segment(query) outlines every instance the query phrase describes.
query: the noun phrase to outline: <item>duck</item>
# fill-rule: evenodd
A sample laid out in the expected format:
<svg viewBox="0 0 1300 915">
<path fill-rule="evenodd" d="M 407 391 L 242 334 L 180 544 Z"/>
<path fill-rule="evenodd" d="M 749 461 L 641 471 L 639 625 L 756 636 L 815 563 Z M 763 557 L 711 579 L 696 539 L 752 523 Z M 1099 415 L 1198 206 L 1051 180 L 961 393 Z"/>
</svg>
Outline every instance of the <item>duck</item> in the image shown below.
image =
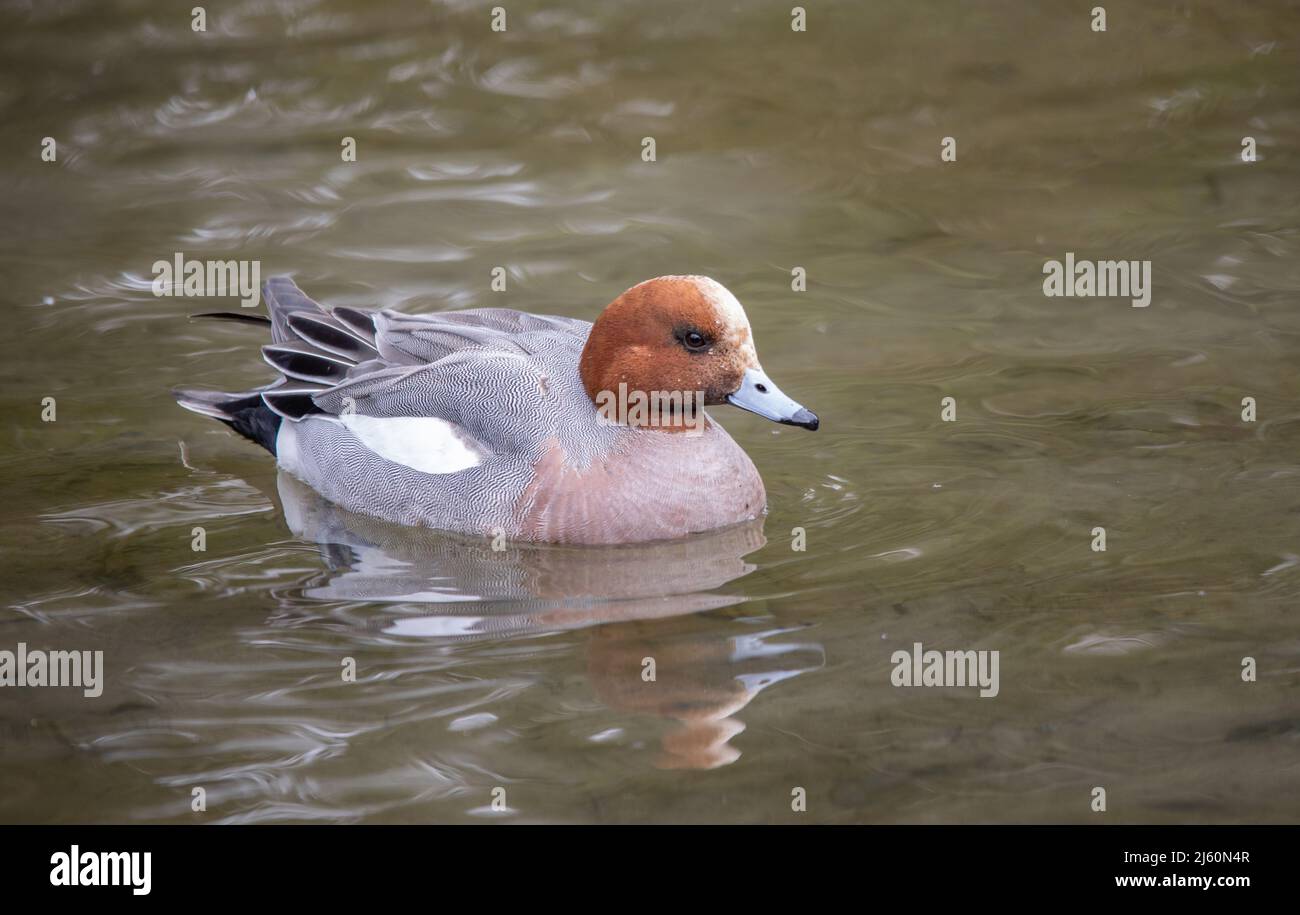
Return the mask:
<svg viewBox="0 0 1300 915">
<path fill-rule="evenodd" d="M 766 490 L 752 459 L 702 407 L 731 405 L 781 424 L 817 430 L 819 417 L 783 393 L 761 368 L 746 311 L 732 293 L 711 277 L 660 276 L 632 286 L 609 303 L 594 321 L 489 307 L 424 314 L 318 304 L 286 276 L 270 278 L 261 289 L 267 315 L 228 312 L 197 315 L 269 326 L 271 342 L 260 353 L 279 376 L 264 386 L 236 393 L 181 387 L 172 391 L 180 407 L 219 421 L 269 451 L 283 470 L 345 510 L 402 525 L 512 541 L 578 545 L 611 545 L 669 540 L 754 520 L 767 512 Z"/>
</svg>

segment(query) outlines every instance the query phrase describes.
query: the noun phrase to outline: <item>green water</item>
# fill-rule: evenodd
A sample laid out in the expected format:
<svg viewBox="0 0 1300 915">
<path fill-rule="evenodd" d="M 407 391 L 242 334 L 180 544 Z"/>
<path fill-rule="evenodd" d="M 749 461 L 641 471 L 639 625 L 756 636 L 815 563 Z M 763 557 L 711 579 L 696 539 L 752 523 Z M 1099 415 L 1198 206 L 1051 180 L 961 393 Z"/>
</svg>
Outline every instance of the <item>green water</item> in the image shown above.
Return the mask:
<svg viewBox="0 0 1300 915">
<path fill-rule="evenodd" d="M 491 3 L 250 2 L 209 7 L 206 33 L 192 32 L 188 2 L 0 2 L 0 298 L 4 319 L 0 646 L 104 651 L 104 690 L 0 687 L 0 822 L 351 822 L 1295 822 L 1300 794 L 1300 9 L 1293 3 L 1107 3 L 1107 32 L 1092 32 L 1086 3 L 810 3 L 807 32 L 792 32 L 788 4 L 508 3 L 507 31 L 491 31 Z M 234 303 L 153 297 L 151 264 L 174 256 L 257 259 L 265 276 L 289 272 L 320 301 L 422 312 L 489 304 L 589 318 L 627 286 L 662 273 L 708 273 L 745 303 L 767 373 L 823 421 L 815 435 L 722 407 L 713 411 L 761 469 L 771 506 L 763 523 L 671 544 L 592 551 L 510 547 L 400 530 L 338 512 L 278 473 L 266 453 L 170 400 L 176 383 L 238 390 L 268 378 L 255 328 L 187 322 L 185 315 Z M 1043 296 L 1042 265 L 1066 255 L 1152 261 L 1152 302 Z M 892 652 L 925 648 L 1000 651 L 1000 692 L 891 686 Z M 940 161 L 942 137 L 956 138 L 957 161 Z M 357 162 L 341 161 L 342 137 L 357 140 Z M 57 162 L 40 161 L 45 136 L 56 138 Z M 955 398 L 956 422 L 940 419 L 942 398 Z M 1106 788 L 1106 812 L 1091 810 L 1093 788 Z"/>
</svg>

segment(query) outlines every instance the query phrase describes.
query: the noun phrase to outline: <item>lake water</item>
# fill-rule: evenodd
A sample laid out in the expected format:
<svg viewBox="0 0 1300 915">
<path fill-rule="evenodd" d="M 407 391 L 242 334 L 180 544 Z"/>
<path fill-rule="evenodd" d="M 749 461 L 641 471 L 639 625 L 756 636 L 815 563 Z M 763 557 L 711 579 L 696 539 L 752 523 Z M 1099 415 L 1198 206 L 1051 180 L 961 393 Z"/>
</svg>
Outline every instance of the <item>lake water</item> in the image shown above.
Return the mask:
<svg viewBox="0 0 1300 915">
<path fill-rule="evenodd" d="M 0 297 L 4 318 L 0 648 L 103 650 L 104 690 L 0 688 L 0 822 L 1295 822 L 1300 812 L 1300 13 L 1289 3 L 1107 3 L 1107 31 L 1093 32 L 1086 6 L 1061 2 L 812 4 L 801 34 L 783 4 L 509 3 L 506 32 L 491 30 L 491 3 L 302 1 L 208 5 L 205 33 L 193 32 L 189 3 L 0 1 Z M 177 383 L 240 390 L 269 378 L 256 329 L 186 320 L 233 300 L 155 298 L 151 264 L 175 255 L 259 260 L 264 276 L 289 272 L 319 301 L 427 312 L 488 304 L 591 319 L 624 288 L 660 273 L 708 273 L 745 302 L 767 373 L 822 420 L 815 435 L 723 407 L 711 412 L 749 452 L 765 479 L 771 511 L 762 522 L 674 543 L 595 550 L 513 547 L 391 527 L 334 509 L 277 472 L 266 452 L 172 403 Z M 1066 257 L 1151 261 L 1152 299 L 1045 297 L 1043 264 Z M 999 651 L 1000 690 L 894 687 L 892 654 L 925 649 Z M 491 291 L 492 268 L 504 267 L 507 291 Z M 357 161 L 342 162 L 343 137 L 356 139 Z"/>
</svg>

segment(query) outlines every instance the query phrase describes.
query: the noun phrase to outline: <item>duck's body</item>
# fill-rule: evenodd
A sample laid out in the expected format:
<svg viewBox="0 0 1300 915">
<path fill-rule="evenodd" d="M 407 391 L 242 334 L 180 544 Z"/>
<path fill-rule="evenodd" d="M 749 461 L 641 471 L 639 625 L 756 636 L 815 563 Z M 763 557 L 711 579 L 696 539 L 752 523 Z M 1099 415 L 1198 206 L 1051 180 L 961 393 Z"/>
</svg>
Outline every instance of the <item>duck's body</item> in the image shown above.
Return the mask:
<svg viewBox="0 0 1300 915">
<path fill-rule="evenodd" d="M 765 510 L 765 490 L 754 464 L 725 431 L 703 414 L 687 429 L 679 415 L 663 428 L 611 423 L 596 408 L 598 390 L 624 381 L 647 390 L 670 386 L 703 393 L 717 379 L 699 370 L 712 364 L 695 348 L 674 372 L 669 353 L 642 352 L 640 365 L 653 364 L 660 378 L 637 379 L 636 345 L 621 342 L 630 331 L 616 322 L 602 335 L 587 321 L 500 309 L 481 309 L 416 316 L 346 308 L 322 309 L 286 278 L 275 278 L 264 287 L 274 342 L 263 353 L 283 377 L 266 389 L 235 395 L 179 391 L 181 405 L 221 420 L 273 451 L 280 466 L 344 508 L 399 523 L 509 539 L 563 543 L 624 543 L 671 538 L 753 519 Z M 647 306 L 633 302 L 623 316 L 640 314 Z M 720 338 L 707 356 L 726 351 Z"/>
</svg>

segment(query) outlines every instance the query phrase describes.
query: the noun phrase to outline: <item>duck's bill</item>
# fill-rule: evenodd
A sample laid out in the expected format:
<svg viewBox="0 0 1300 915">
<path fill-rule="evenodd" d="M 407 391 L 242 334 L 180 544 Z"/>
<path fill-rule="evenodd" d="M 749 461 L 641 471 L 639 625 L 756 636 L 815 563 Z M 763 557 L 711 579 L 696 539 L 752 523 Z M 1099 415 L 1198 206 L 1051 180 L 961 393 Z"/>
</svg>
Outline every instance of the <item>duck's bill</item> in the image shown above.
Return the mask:
<svg viewBox="0 0 1300 915">
<path fill-rule="evenodd" d="M 816 415 L 788 397 L 771 381 L 761 369 L 751 368 L 746 370 L 740 388 L 727 397 L 728 403 L 778 423 L 798 426 L 815 431 L 820 424 Z"/>
</svg>

